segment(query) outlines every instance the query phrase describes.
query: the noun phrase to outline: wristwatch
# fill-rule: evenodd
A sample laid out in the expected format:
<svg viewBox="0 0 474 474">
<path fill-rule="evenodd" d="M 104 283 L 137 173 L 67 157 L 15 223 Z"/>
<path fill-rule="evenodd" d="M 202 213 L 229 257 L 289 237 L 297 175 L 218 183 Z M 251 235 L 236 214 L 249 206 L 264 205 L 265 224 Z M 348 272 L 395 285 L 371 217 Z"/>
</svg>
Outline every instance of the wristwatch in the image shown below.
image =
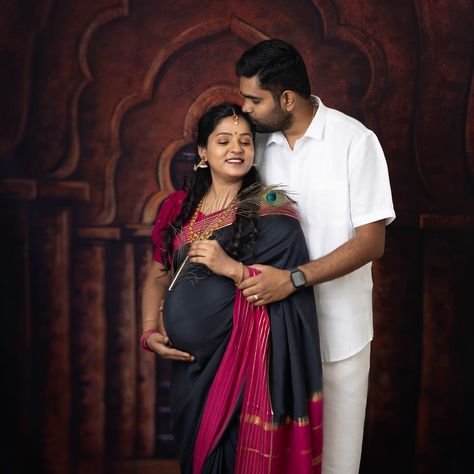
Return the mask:
<svg viewBox="0 0 474 474">
<path fill-rule="evenodd" d="M 290 278 L 293 285 L 296 289 L 299 289 L 305 287 L 307 282 L 304 273 L 300 269 L 296 268 L 291 270 L 290 271 Z"/>
</svg>

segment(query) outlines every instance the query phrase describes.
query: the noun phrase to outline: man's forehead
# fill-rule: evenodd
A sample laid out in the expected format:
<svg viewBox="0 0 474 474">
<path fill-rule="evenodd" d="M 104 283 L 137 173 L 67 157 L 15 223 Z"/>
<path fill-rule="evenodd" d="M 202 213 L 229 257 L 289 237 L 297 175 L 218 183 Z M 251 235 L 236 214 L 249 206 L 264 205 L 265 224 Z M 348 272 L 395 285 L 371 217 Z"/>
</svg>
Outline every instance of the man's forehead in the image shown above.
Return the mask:
<svg viewBox="0 0 474 474">
<path fill-rule="evenodd" d="M 260 98 L 268 94 L 272 94 L 267 90 L 262 88 L 257 77 L 258 76 L 246 77 L 241 76 L 240 79 L 240 92 L 242 96 L 250 98 Z"/>
</svg>

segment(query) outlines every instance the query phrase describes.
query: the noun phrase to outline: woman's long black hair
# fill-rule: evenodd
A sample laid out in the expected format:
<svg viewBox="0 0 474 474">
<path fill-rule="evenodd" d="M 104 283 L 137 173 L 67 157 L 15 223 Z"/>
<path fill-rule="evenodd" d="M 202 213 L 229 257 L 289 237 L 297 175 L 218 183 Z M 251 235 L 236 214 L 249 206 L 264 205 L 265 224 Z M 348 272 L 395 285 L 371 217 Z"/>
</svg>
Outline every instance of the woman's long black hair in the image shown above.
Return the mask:
<svg viewBox="0 0 474 474">
<path fill-rule="evenodd" d="M 192 215 L 200 201 L 208 191 L 212 183 L 210 168 L 197 168 L 188 178 L 184 188 L 187 193 L 179 215 L 167 228 L 164 235 L 162 257 L 166 269 L 170 270 L 171 266 L 170 257 L 173 253 L 173 241 L 175 237 L 181 230 L 183 225 Z M 205 112 L 198 122 L 197 138 L 195 158 L 197 164 L 201 159 L 197 152 L 197 146 L 206 147 L 209 137 L 222 119 L 233 116 L 234 112 L 248 123 L 253 137 L 255 139 L 255 128 L 247 114 L 243 112 L 240 106 L 230 103 L 224 103 L 214 106 Z M 258 209 L 251 212 L 240 213 L 238 208 L 234 224 L 234 230 L 232 238 L 232 247 L 229 255 L 238 260 L 251 251 L 258 235 L 258 227 L 257 223 Z M 261 182 L 260 177 L 253 165 L 244 178 L 239 193 L 251 186 Z"/>
</svg>

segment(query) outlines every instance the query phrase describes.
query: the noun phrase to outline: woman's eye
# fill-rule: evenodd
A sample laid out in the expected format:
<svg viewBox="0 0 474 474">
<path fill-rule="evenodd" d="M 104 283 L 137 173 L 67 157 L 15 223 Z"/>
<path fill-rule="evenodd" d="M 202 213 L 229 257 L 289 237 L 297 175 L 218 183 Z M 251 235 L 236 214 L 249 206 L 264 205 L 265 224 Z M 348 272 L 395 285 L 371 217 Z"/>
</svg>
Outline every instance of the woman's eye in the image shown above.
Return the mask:
<svg viewBox="0 0 474 474">
<path fill-rule="evenodd" d="M 251 142 L 241 142 L 241 145 L 246 146 L 252 145 L 251 144 Z"/>
<path fill-rule="evenodd" d="M 218 144 L 221 145 L 226 145 L 230 142 L 226 141 L 219 141 Z"/>
</svg>

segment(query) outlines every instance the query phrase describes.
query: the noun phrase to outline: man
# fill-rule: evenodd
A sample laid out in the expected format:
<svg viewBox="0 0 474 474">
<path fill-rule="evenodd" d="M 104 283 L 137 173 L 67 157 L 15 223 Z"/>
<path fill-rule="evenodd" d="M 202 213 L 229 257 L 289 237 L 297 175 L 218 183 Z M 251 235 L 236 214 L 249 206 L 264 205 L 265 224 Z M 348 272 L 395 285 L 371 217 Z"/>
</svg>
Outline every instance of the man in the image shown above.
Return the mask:
<svg viewBox="0 0 474 474">
<path fill-rule="evenodd" d="M 303 286 L 313 286 L 318 314 L 323 365 L 324 421 L 323 474 L 351 474 L 359 471 L 365 414 L 370 360 L 370 345 L 373 335 L 371 262 L 382 256 L 384 249 L 385 227 L 395 218 L 386 163 L 382 150 L 375 134 L 356 120 L 325 106 L 318 97 L 311 96 L 309 80 L 303 59 L 293 46 L 280 40 L 267 40 L 247 50 L 236 64 L 236 72 L 240 79 L 240 92 L 244 99 L 243 110 L 248 113 L 259 131 L 268 134 L 260 136 L 261 146 L 257 151 L 257 162 L 264 181 L 269 184 L 283 184 L 290 190 L 299 208 L 303 230 L 309 247 L 311 261 L 291 271 L 256 265 L 262 274 L 244 281 L 240 286 L 248 300 L 258 306 L 283 299 Z"/>
</svg>

